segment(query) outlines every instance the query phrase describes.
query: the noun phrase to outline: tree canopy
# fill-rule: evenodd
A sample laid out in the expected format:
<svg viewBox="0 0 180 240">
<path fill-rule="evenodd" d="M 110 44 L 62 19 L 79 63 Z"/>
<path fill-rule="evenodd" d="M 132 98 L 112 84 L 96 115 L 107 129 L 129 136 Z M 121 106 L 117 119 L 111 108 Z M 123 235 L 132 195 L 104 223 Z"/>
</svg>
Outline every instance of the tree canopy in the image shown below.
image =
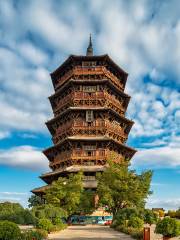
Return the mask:
<svg viewBox="0 0 180 240">
<path fill-rule="evenodd" d="M 0 203 L 0 220 L 6 220 L 11 221 L 18 224 L 34 224 L 35 220 L 35 218 L 33 217 L 31 212 L 27 209 L 24 209 L 19 203 L 3 202 L 5 203 Z"/>
<path fill-rule="evenodd" d="M 39 205 L 43 204 L 41 197 L 37 196 L 33 194 L 34 195 L 30 195 L 32 196 L 28 199 L 28 204 L 29 202 L 28 207 L 30 208 L 35 206 L 39 206 Z"/>
<path fill-rule="evenodd" d="M 70 174 L 68 178 L 64 177 L 60 177 L 58 180 L 53 182 L 50 188 L 46 190 L 45 195 L 46 203 L 51 205 L 57 208 L 60 208 L 64 214 L 64 215 L 69 216 L 73 214 L 87 214 L 92 213 L 95 209 L 94 201 L 94 197 L 95 193 L 94 192 L 89 190 L 85 190 L 83 187 L 83 176 L 82 172 L 79 173 L 74 175 Z"/>
<path fill-rule="evenodd" d="M 152 176 L 152 171 L 145 171 L 140 175 L 136 174 L 134 170 L 129 170 L 128 165 L 125 161 L 121 164 L 115 162 L 110 159 L 107 164 L 109 165 L 105 171 L 97 176 L 98 182 L 97 192 L 100 198 L 99 203 L 101 205 L 106 205 L 109 212 L 113 213 L 114 217 L 116 215 L 119 209 L 130 207 L 144 208 L 145 204 L 145 201 L 149 194 L 151 194 L 150 188 L 150 184 Z"/>
<path fill-rule="evenodd" d="M 70 174 L 68 178 L 66 178 L 60 177 L 58 180 L 53 182 L 50 188 L 46 190 L 45 195 L 46 202 L 47 204 L 51 204 L 56 207 L 62 208 L 63 210 L 67 212 L 67 215 L 70 215 L 76 212 L 78 206 L 80 202 L 81 196 L 83 189 L 83 185 L 82 180 L 83 176 L 82 172 L 79 173 L 74 175 Z"/>
</svg>

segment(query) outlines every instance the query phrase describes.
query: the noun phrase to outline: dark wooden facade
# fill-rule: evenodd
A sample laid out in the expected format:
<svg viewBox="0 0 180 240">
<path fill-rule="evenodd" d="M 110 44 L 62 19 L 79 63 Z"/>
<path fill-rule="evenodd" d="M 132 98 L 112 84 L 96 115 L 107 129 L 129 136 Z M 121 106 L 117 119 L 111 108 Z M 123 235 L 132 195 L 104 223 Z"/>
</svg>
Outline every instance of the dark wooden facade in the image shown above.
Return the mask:
<svg viewBox="0 0 180 240">
<path fill-rule="evenodd" d="M 95 176 L 97 172 L 101 172 L 105 169 L 108 156 L 112 153 L 116 153 L 118 157 L 115 161 L 120 162 L 124 159 L 129 162 L 136 151 L 125 144 L 134 121 L 126 119 L 125 115 L 130 98 L 124 91 L 128 74 L 115 64 L 108 55 L 96 56 L 87 53 L 87 56 L 78 56 L 72 55 L 58 68 L 51 74 L 52 82 L 54 87 L 55 93 L 49 97 L 54 115 L 46 124 L 52 136 L 53 146 L 43 151 L 48 160 L 51 171 L 40 176 L 42 180 L 49 184 L 60 176 L 66 176 L 70 173 L 74 173 L 82 169 L 84 173 L 84 188 L 96 188 L 96 183 Z M 32 190 L 32 192 L 38 195 L 42 195 L 47 186 Z"/>
</svg>

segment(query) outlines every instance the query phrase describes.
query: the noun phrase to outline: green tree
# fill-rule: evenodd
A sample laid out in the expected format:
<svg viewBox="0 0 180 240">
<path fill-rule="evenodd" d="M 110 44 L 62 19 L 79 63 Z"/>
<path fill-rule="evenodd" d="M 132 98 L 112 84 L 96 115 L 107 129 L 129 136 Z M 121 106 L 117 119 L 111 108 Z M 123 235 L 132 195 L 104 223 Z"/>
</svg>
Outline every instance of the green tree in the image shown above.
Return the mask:
<svg viewBox="0 0 180 240">
<path fill-rule="evenodd" d="M 0 203 L 0 220 L 6 220 L 19 224 L 35 224 L 35 219 L 31 213 L 30 210 L 26 209 L 23 208 L 20 204 L 16 203 L 4 202 L 5 203 Z"/>
<path fill-rule="evenodd" d="M 180 219 L 180 207 L 176 212 L 176 218 Z"/>
<path fill-rule="evenodd" d="M 139 217 L 140 215 L 140 213 L 137 208 L 122 208 L 124 209 L 119 209 L 115 217 L 114 216 L 113 226 L 114 226 L 125 225 L 123 226 L 127 225 L 128 220 L 133 217 Z"/>
<path fill-rule="evenodd" d="M 95 209 L 96 208 L 95 205 L 95 194 L 97 194 L 93 191 L 89 190 L 83 190 L 81 194 L 80 200 L 76 213 L 79 214 L 88 214 L 92 213 Z"/>
<path fill-rule="evenodd" d="M 53 220 L 57 218 L 61 219 L 62 217 L 66 217 L 66 213 L 62 208 L 54 206 L 51 204 L 43 204 L 45 205 L 41 205 L 33 207 L 31 211 L 32 211 L 33 216 L 39 219 L 45 218 L 51 220 L 49 221 L 53 222 Z"/>
<path fill-rule="evenodd" d="M 128 224 L 128 226 L 138 229 L 142 229 L 143 227 L 144 222 L 141 218 L 133 216 L 129 219 Z"/>
<path fill-rule="evenodd" d="M 83 176 L 82 172 L 79 173 L 74 175 L 70 174 L 68 178 L 65 178 L 61 177 L 56 181 L 53 182 L 50 188 L 46 190 L 45 195 L 46 203 L 54 206 L 60 208 L 66 212 L 68 216 L 76 212 L 78 209 L 81 197 L 81 195 L 83 191 L 83 181 L 82 183 Z"/>
<path fill-rule="evenodd" d="M 44 204 L 43 203 L 43 199 L 42 201 L 41 197 L 37 196 L 33 194 L 32 196 L 31 194 L 31 196 L 28 200 L 29 205 L 27 206 L 30 208 L 36 206 Z"/>
<path fill-rule="evenodd" d="M 147 223 L 151 225 L 152 224 L 156 223 L 158 219 L 157 214 L 151 210 L 149 209 L 145 209 L 144 214 L 144 219 L 145 223 Z"/>
<path fill-rule="evenodd" d="M 173 237 L 180 236 L 180 224 L 179 220 L 167 217 L 166 217 L 163 219 L 158 221 L 157 225 L 156 226 L 155 232 L 159 234 L 163 234 L 161 235 L 168 237 Z"/>
<path fill-rule="evenodd" d="M 19 228 L 17 224 L 7 221 L 0 221 L 0 239 L 3 240 L 16 240 L 21 239 L 21 233 Z"/>
<path fill-rule="evenodd" d="M 19 203 L 3 202 L 4 203 L 0 203 L 0 212 L 1 216 L 4 212 L 4 214 L 8 213 L 12 214 L 10 213 L 18 212 L 23 210 L 23 208 Z"/>
<path fill-rule="evenodd" d="M 144 172 L 140 175 L 137 175 L 134 170 L 129 170 L 128 165 L 125 161 L 121 164 L 115 162 L 110 159 L 108 162 L 109 165 L 106 170 L 102 173 L 97 175 L 98 180 L 98 184 L 97 191 L 100 199 L 98 204 L 108 207 L 108 211 L 113 213 L 114 218 L 117 213 L 119 209 L 121 209 L 129 207 L 133 207 L 144 208 L 146 198 L 151 194 L 150 188 L 150 184 L 152 176 L 152 171 L 148 171 Z"/>
<path fill-rule="evenodd" d="M 169 210 L 168 212 L 168 216 L 172 217 L 170 218 L 175 218 L 176 216 L 176 211 L 174 210 Z"/>
<path fill-rule="evenodd" d="M 53 224 L 52 223 L 49 219 L 43 218 L 41 219 L 39 219 L 37 225 L 38 228 L 41 229 L 46 230 L 49 234 L 53 228 Z"/>
</svg>

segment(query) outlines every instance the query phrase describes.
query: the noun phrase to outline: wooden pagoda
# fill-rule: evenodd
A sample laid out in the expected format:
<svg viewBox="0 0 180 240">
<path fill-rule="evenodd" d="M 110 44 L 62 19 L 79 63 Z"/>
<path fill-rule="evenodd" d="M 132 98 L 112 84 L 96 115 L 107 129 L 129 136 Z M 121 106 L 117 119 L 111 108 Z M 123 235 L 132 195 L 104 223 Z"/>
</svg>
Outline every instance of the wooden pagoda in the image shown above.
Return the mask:
<svg viewBox="0 0 180 240">
<path fill-rule="evenodd" d="M 47 127 L 52 135 L 53 146 L 46 149 L 43 152 L 48 159 L 51 171 L 40 176 L 40 177 L 47 185 L 43 187 L 37 188 L 31 191 L 37 195 L 42 196 L 45 189 L 55 180 L 62 176 L 66 176 L 70 173 L 76 173 L 81 170 L 84 172 L 84 188 L 93 189 L 97 187 L 96 176 L 96 172 L 101 172 L 105 169 L 108 156 L 112 153 L 116 153 L 118 157 L 117 161 L 121 162 L 123 158 L 128 162 L 137 151 L 125 145 L 132 126 L 133 122 L 125 117 L 125 115 L 130 98 L 124 91 L 128 74 L 123 70 L 107 55 L 93 56 L 91 37 L 87 51 L 86 56 L 70 55 L 66 61 L 51 74 L 51 77 L 55 92 L 49 99 L 54 113 L 54 117 L 46 123 Z"/>
</svg>

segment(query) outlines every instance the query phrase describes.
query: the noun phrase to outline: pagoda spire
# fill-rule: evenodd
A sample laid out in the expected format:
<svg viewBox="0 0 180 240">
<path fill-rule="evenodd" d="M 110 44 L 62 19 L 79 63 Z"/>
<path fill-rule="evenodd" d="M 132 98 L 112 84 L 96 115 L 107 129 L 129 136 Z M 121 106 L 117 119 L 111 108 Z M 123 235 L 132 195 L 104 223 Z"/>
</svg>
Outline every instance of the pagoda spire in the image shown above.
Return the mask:
<svg viewBox="0 0 180 240">
<path fill-rule="evenodd" d="M 89 44 L 86 52 L 86 56 L 93 56 L 93 49 L 92 44 L 91 33 L 89 39 Z"/>
</svg>

